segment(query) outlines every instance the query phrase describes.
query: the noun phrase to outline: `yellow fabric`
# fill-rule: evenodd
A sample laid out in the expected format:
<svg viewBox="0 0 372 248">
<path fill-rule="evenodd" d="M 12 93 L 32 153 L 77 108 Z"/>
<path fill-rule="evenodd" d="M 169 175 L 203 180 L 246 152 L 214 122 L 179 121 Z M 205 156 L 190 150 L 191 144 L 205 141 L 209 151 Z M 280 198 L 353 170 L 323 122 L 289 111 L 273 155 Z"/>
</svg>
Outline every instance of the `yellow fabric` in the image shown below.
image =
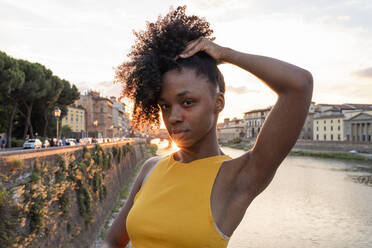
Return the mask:
<svg viewBox="0 0 372 248">
<path fill-rule="evenodd" d="M 162 159 L 156 166 L 135 197 L 133 206 L 128 214 L 126 225 L 127 229 L 133 248 L 195 248 L 199 247 L 226 248 L 230 238 L 224 238 L 218 231 L 215 226 L 210 207 L 210 198 L 213 185 L 221 164 L 226 160 L 230 160 L 231 157 L 224 155 L 205 158 L 188 163 L 182 163 L 174 160 L 173 153 Z"/>
</svg>

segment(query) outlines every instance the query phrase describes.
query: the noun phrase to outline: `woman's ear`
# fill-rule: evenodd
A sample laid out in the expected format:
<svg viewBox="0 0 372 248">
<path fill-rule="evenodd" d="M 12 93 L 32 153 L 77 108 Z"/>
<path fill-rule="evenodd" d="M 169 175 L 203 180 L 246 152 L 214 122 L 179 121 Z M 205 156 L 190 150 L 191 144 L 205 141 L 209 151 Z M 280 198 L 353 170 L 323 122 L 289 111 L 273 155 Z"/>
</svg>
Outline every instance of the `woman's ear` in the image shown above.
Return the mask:
<svg viewBox="0 0 372 248">
<path fill-rule="evenodd" d="M 214 110 L 216 114 L 218 114 L 224 109 L 225 103 L 224 94 L 220 92 L 218 93 L 216 93 L 215 100 L 215 106 Z"/>
</svg>

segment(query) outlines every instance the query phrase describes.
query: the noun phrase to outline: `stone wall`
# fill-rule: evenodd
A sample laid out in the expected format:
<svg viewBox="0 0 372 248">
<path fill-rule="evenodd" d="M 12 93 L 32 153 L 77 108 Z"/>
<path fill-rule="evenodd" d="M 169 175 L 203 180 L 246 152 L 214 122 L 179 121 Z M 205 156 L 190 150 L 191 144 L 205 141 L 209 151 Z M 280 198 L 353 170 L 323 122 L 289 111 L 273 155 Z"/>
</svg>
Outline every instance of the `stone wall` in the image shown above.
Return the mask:
<svg viewBox="0 0 372 248">
<path fill-rule="evenodd" d="M 329 141 L 312 141 L 298 140 L 295 145 L 293 149 L 303 149 L 321 151 L 331 151 L 348 152 L 352 150 L 355 150 L 359 152 L 368 153 L 372 153 L 372 144 L 360 143 L 353 143 L 347 142 L 333 141 L 335 142 Z"/>
<path fill-rule="evenodd" d="M 71 147 L 64 149 L 47 149 L 43 152 L 29 153 L 21 153 L 2 157 L 0 163 L 0 247 L 89 247 L 95 239 L 106 218 L 110 214 L 119 193 L 129 180 L 131 173 L 139 163 L 149 154 L 144 142 L 131 142 L 112 143 L 99 146 L 92 145 L 85 147 Z"/>
</svg>

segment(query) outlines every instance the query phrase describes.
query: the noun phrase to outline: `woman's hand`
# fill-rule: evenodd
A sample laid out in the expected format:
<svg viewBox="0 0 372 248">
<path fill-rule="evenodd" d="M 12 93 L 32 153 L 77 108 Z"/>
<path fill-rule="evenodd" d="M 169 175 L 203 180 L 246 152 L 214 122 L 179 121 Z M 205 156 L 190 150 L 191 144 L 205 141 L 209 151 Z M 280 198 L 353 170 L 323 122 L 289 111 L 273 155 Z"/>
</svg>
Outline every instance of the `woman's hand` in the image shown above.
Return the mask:
<svg viewBox="0 0 372 248">
<path fill-rule="evenodd" d="M 209 55 L 216 60 L 217 64 L 225 63 L 224 62 L 224 52 L 225 48 L 216 44 L 209 39 L 204 37 L 198 37 L 200 38 L 188 42 L 186 47 L 180 54 L 175 57 L 175 59 L 182 58 L 187 58 L 192 56 L 198 52 L 200 51 L 204 51 L 205 52 Z"/>
</svg>

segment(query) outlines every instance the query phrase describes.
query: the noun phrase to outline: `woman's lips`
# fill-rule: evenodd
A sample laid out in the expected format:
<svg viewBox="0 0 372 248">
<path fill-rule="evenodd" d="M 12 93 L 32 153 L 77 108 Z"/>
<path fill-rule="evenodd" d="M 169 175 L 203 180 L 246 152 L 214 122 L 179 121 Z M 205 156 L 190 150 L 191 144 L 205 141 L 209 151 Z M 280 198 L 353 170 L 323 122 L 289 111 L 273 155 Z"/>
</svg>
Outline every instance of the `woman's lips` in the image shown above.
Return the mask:
<svg viewBox="0 0 372 248">
<path fill-rule="evenodd" d="M 189 130 L 176 130 L 172 132 L 172 138 L 177 139 L 179 139 L 185 136 L 188 131 Z"/>
</svg>

